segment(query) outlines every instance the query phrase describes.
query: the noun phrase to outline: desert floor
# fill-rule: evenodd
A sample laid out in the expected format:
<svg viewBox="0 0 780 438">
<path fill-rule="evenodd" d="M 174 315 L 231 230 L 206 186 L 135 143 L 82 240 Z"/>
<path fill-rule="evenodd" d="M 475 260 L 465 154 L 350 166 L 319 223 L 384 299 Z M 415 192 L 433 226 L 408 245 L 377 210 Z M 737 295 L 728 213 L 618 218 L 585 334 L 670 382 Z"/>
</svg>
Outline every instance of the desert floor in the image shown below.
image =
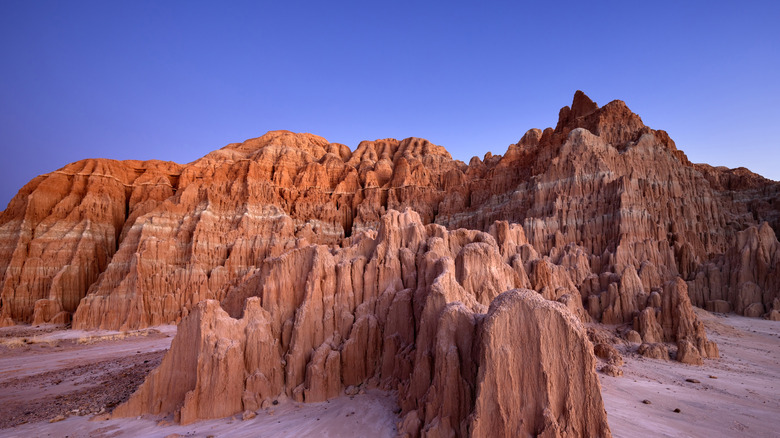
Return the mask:
<svg viewBox="0 0 780 438">
<path fill-rule="evenodd" d="M 395 394 L 373 390 L 354 396 L 344 396 L 322 403 L 302 404 L 280 398 L 278 405 L 258 411 L 254 418 L 242 419 L 241 415 L 182 426 L 173 424 L 170 417 L 147 416 L 127 419 L 104 420 L 104 414 L 129 396 L 149 371 L 159 363 L 175 332 L 175 326 L 166 326 L 126 333 L 101 331 L 83 332 L 48 326 L 37 327 L 0 328 L 0 437 L 60 437 L 173 436 L 290 437 L 313 436 L 324 437 L 395 436 L 396 410 Z M 780 423 L 780 323 L 731 315 L 717 315 L 697 310 L 711 339 L 717 341 L 722 356 L 720 360 L 706 360 L 702 367 L 642 358 L 635 354 L 636 345 L 622 347 L 624 376 L 615 378 L 599 374 L 611 429 L 616 437 L 684 436 L 713 438 L 720 436 L 778 436 Z"/>
<path fill-rule="evenodd" d="M 44 326 L 38 328 L 18 326 L 0 329 L 0 437 L 115 437 L 119 436 L 146 437 L 186 436 L 193 437 L 300 437 L 307 436 L 330 437 L 392 437 L 396 435 L 397 409 L 394 393 L 372 390 L 352 396 L 343 396 L 326 402 L 305 404 L 279 398 L 279 404 L 257 412 L 257 417 L 243 420 L 241 415 L 182 426 L 173 423 L 172 418 L 149 416 L 127 419 L 105 420 L 102 414 L 126 399 L 142 382 L 147 373 L 159 364 L 176 331 L 175 325 L 125 333 L 102 331 L 87 332 Z M 65 419 L 51 423 L 58 416 Z"/>
<path fill-rule="evenodd" d="M 615 378 L 600 374 L 603 397 L 613 435 L 617 437 L 647 437 L 651 436 L 686 437 L 780 437 L 780 322 L 730 315 L 712 314 L 696 308 L 697 315 L 705 324 L 709 338 L 718 344 L 722 357 L 718 360 L 705 359 L 703 366 L 684 365 L 678 362 L 647 359 L 633 353 L 637 346 L 623 348 L 624 376 Z M 688 378 L 701 383 L 689 382 Z"/>
</svg>

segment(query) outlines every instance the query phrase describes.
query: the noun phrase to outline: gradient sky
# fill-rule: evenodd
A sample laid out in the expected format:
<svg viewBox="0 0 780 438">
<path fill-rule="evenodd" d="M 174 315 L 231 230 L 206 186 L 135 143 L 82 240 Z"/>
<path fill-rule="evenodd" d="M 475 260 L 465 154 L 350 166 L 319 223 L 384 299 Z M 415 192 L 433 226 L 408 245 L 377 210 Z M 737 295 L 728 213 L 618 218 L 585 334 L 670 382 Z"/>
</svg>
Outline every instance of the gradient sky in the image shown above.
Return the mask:
<svg viewBox="0 0 780 438">
<path fill-rule="evenodd" d="M 555 126 L 559 108 L 570 103 L 575 90 L 581 89 L 600 105 L 620 98 L 652 128 L 667 130 L 692 161 L 745 168 L 780 181 L 780 27 L 780 1 L 717 2 L 633 2 L 623 1 L 533 2 L 378 2 L 102 1 L 0 1 L 0 200 L 1 209 L 27 180 L 83 158 L 158 159 L 187 163 L 219 147 L 279 129 L 314 133 L 354 149 L 361 139 L 423 137 L 446 147 L 455 158 L 465 161 L 489 151 L 501 154 L 529 128 Z"/>
</svg>

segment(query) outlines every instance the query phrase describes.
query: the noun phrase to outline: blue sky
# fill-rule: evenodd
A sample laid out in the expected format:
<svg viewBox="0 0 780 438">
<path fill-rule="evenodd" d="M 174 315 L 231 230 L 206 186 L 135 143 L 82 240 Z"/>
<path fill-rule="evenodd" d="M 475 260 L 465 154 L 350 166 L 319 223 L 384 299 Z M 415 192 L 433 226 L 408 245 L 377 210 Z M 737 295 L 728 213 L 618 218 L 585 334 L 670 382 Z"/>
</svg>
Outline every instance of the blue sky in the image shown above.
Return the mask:
<svg viewBox="0 0 780 438">
<path fill-rule="evenodd" d="M 732 167 L 742 166 L 780 181 L 780 141 L 775 133 L 780 116 L 780 2 L 637 2 L 615 1 L 573 2 L 368 2 L 28 1 L 0 0 L 0 142 L 4 158 L 0 164 L 0 209 L 29 179 L 83 158 L 160 159 L 186 163 L 228 143 L 239 142 L 276 129 L 310 132 L 354 148 L 361 139 L 423 137 L 446 147 L 455 158 L 466 161 L 485 152 L 502 153 L 529 128 L 555 126 L 559 108 L 570 103 L 575 90 L 581 89 L 602 106 L 613 99 L 623 99 L 650 127 L 667 130 L 692 161 Z"/>
</svg>

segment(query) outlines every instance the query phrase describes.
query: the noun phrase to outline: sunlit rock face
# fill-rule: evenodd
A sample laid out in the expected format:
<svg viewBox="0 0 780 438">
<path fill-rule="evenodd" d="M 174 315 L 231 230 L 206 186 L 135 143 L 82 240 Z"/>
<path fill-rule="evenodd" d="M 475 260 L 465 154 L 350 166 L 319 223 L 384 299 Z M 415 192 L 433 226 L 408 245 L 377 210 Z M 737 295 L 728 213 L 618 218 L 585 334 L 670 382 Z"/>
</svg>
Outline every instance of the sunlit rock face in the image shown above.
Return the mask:
<svg viewBox="0 0 780 438">
<path fill-rule="evenodd" d="M 780 185 L 747 171 L 692 164 L 664 131 L 650 129 L 620 100 L 600 107 L 579 91 L 570 106 L 562 108 L 556 128 L 530 130 L 502 156 L 489 153 L 466 164 L 453 159 L 445 149 L 422 139 L 364 141 L 354 150 L 313 135 L 278 131 L 225 147 L 186 165 L 155 161 L 84 160 L 36 178 L 22 188 L 0 217 L 0 325 L 72 322 L 74 328 L 130 329 L 180 321 L 179 333 L 164 362 L 116 415 L 174 412 L 182 423 L 255 409 L 283 394 L 299 401 L 321 401 L 363 384 L 398 390 L 404 434 L 483 436 L 491 431 L 556 436 L 609 435 L 594 373 L 593 347 L 581 331 L 583 321 L 632 327 L 632 342 L 643 344 L 649 356 L 669 358 L 666 343 L 677 343 L 677 360 L 695 364 L 718 355 L 717 345 L 709 341 L 691 306 L 780 320 L 780 201 Z M 524 364 L 523 372 L 501 369 L 496 358 Z M 505 419 L 504 409 L 523 413 Z"/>
<path fill-rule="evenodd" d="M 527 249 L 544 262 L 528 263 L 526 273 L 538 281 L 529 285 L 538 291 L 547 286 L 547 298 L 576 288 L 590 317 L 623 323 L 645 307 L 647 296 L 678 276 L 689 282 L 692 303 L 756 316 L 779 311 L 777 278 L 770 278 L 778 257 L 763 254 L 774 244 L 780 223 L 779 185 L 743 169 L 731 170 L 691 164 L 665 132 L 650 129 L 619 100 L 600 107 L 579 91 L 570 106 L 562 108 L 556 128 L 530 130 L 504 154 L 473 158 L 468 165 L 452 159 L 445 149 L 422 139 L 365 141 L 355 151 L 313 135 L 279 131 L 219 149 L 188 165 L 151 161 L 84 160 L 35 179 L 22 188 L 0 217 L 0 272 L 2 324 L 73 321 L 74 327 L 131 328 L 177 321 L 202 299 L 225 299 L 229 290 L 256 275 L 264 260 L 310 244 L 344 246 L 359 231 L 376 230 L 384 212 L 412 208 L 424 223 L 487 231 L 496 220 L 521 225 Z M 627 270 L 641 279 L 623 292 L 621 278 Z M 760 272 L 747 272 L 750 259 L 766 267 Z M 750 226 L 760 230 L 754 237 L 742 236 Z"/>
<path fill-rule="evenodd" d="M 68 323 L 87 291 L 97 283 L 101 274 L 115 260 L 114 256 L 135 221 L 158 207 L 174 194 L 181 166 L 174 163 L 154 161 L 118 161 L 99 159 L 88 159 L 71 164 L 57 171 L 35 178 L 22 188 L 0 215 L 0 308 L 0 326 L 21 322 L 40 324 L 47 322 Z"/>
</svg>

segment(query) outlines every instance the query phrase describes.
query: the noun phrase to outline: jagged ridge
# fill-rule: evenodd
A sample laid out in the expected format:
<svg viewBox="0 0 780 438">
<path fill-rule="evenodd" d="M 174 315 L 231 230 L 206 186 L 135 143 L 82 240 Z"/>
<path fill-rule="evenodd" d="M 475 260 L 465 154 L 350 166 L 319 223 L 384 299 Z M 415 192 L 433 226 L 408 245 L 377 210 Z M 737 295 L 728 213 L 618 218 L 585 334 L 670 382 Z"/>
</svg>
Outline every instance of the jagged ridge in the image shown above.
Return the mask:
<svg viewBox="0 0 780 438">
<path fill-rule="evenodd" d="M 425 223 L 435 222 L 447 227 L 486 230 L 496 219 L 522 224 L 535 250 L 554 259 L 570 243 L 584 248 L 592 276 L 581 299 L 596 320 L 606 308 L 589 297 L 603 293 L 629 265 L 641 274 L 646 294 L 678 276 L 693 282 L 700 267 L 731 251 L 738 232 L 766 221 L 778 231 L 777 184 L 740 169 L 732 171 L 691 164 L 665 132 L 650 129 L 619 100 L 600 107 L 578 91 L 571 107 L 562 108 L 556 129 L 531 130 L 503 156 L 487 154 L 466 164 L 453 160 L 444 149 L 421 139 L 363 141 L 355 151 L 313 135 L 279 131 L 223 148 L 189 164 L 85 160 L 33 180 L 20 191 L 0 217 L 0 263 L 3 325 L 18 322 L 66 322 L 76 310 L 75 327 L 130 328 L 175 321 L 205 298 L 223 299 L 229 289 L 254 273 L 263 260 L 307 243 L 337 245 L 359 230 L 376 229 L 380 216 L 389 209 L 414 208 Z M 697 306 L 725 298 L 741 313 L 736 294 L 699 292 L 691 296 Z M 774 310 L 775 290 L 758 301 L 766 312 Z M 586 279 L 575 279 L 576 288 Z"/>
</svg>

